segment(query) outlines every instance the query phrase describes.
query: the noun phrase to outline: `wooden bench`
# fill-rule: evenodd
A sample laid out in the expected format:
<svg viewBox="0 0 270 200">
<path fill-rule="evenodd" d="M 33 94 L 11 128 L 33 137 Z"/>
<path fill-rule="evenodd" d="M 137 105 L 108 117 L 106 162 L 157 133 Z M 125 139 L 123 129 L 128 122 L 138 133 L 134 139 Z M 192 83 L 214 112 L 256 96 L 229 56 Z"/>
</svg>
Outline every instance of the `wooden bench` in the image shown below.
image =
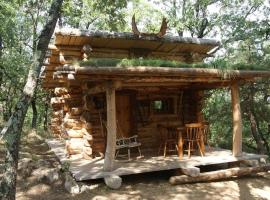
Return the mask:
<svg viewBox="0 0 270 200">
<path fill-rule="evenodd" d="M 120 138 L 116 140 L 116 153 L 115 158 L 120 157 L 126 156 L 127 155 L 129 161 L 130 159 L 130 149 L 133 148 L 137 148 L 139 153 L 140 158 L 141 156 L 141 151 L 140 149 L 141 143 L 137 141 L 138 135 L 134 135 L 134 136 L 126 138 Z M 121 149 L 127 149 L 127 154 L 119 154 L 119 153 Z"/>
</svg>

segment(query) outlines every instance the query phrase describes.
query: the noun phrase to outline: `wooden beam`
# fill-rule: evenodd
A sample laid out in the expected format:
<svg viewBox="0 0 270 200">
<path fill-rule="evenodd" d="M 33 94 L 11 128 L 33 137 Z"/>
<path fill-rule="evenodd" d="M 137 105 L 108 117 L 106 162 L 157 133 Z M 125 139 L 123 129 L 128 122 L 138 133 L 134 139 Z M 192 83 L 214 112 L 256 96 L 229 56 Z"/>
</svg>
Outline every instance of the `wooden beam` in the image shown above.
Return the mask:
<svg viewBox="0 0 270 200">
<path fill-rule="evenodd" d="M 95 94 L 99 93 L 106 92 L 108 87 L 108 83 L 107 82 L 105 83 L 98 84 L 94 86 L 87 90 L 86 94 Z M 115 81 L 110 84 L 112 84 L 111 87 L 113 87 L 115 90 L 121 88 L 121 82 L 119 81 Z"/>
<path fill-rule="evenodd" d="M 235 156 L 237 157 L 242 155 L 242 131 L 243 127 L 241 113 L 240 102 L 239 91 L 239 87 L 237 82 L 235 82 L 235 83 L 231 85 L 231 98 L 232 106 L 233 124 L 233 156 Z"/>
<path fill-rule="evenodd" d="M 104 164 L 104 171 L 113 171 L 114 167 L 115 151 L 117 150 L 115 149 L 116 143 L 116 111 L 115 92 L 115 88 L 111 86 L 114 84 L 108 84 L 108 86 L 106 90 L 107 112 L 107 143 L 105 155 Z"/>
<path fill-rule="evenodd" d="M 243 176 L 260 172 L 265 172 L 269 170 L 270 170 L 270 165 L 265 165 L 267 166 L 252 167 L 238 168 L 240 167 L 221 170 L 210 172 L 202 173 L 198 176 L 196 177 L 192 177 L 184 175 L 180 176 L 172 176 L 169 180 L 170 183 L 174 185 L 178 184 L 182 184 L 200 182 L 204 182 L 229 178 L 233 176 Z"/>
<path fill-rule="evenodd" d="M 76 74 L 101 75 L 111 75 L 109 76 L 118 75 L 125 75 L 125 76 L 129 75 L 145 77 L 151 77 L 151 76 L 155 77 L 164 76 L 190 78 L 213 78 L 219 78 L 222 80 L 234 80 L 240 78 L 244 79 L 248 79 L 256 77 L 270 77 L 270 72 L 268 71 L 236 70 L 230 70 L 225 73 L 218 69 L 196 68 L 184 68 L 162 67 L 139 66 L 137 67 L 90 67 L 84 66 L 86 67 L 76 67 Z"/>
</svg>

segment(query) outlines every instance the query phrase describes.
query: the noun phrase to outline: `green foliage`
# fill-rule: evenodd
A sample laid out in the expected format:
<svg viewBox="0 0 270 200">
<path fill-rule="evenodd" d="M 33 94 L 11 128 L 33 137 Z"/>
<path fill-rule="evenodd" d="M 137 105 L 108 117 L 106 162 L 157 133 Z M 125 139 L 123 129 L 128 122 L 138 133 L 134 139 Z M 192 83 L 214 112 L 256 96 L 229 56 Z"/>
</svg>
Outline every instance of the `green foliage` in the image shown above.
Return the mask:
<svg viewBox="0 0 270 200">
<path fill-rule="evenodd" d="M 211 128 L 210 126 L 211 134 L 211 143 L 217 146 L 225 148 L 231 148 L 232 140 L 232 132 L 231 111 L 230 92 L 226 89 L 219 89 L 221 90 L 216 90 L 206 93 L 205 96 L 208 97 L 203 109 L 203 112 L 205 116 L 206 121 L 209 121 Z"/>
<path fill-rule="evenodd" d="M 101 1 L 96 0 L 92 1 L 84 0 L 70 0 L 64 1 L 63 12 L 63 17 L 61 18 L 64 26 L 70 26 L 74 28 L 89 29 L 89 28 L 93 29 L 97 29 L 113 31 L 120 31 L 124 29 L 126 23 L 125 20 L 126 12 L 125 14 L 125 9 L 127 5 L 127 0 L 119 0 L 113 1 L 109 0 Z"/>
<path fill-rule="evenodd" d="M 176 61 L 163 60 L 153 59 L 145 59 L 141 58 L 137 59 L 106 59 L 102 58 L 104 59 L 91 59 L 87 61 L 84 61 L 80 62 L 81 67 L 82 66 L 87 66 L 100 67 L 104 66 L 104 67 L 108 66 L 113 67 L 119 67 L 138 66 L 144 66 L 163 67 L 169 67 L 188 68 L 194 68 L 199 67 L 204 68 L 209 67 L 209 65 L 204 63 L 190 64 L 183 63 Z"/>
</svg>

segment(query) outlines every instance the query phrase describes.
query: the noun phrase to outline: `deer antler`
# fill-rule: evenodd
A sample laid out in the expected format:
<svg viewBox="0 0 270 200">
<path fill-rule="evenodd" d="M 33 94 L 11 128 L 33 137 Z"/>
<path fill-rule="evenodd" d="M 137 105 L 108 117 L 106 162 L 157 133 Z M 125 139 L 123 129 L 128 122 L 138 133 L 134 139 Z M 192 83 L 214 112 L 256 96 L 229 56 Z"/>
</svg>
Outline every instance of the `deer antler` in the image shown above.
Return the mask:
<svg viewBox="0 0 270 200">
<path fill-rule="evenodd" d="M 162 37 L 166 34 L 167 26 L 167 22 L 166 18 L 163 18 L 160 30 L 158 33 L 142 33 L 138 30 L 135 19 L 135 13 L 132 18 L 132 30 L 135 35 L 140 36 L 144 35 L 145 36 L 154 35 L 158 37 Z"/>
<path fill-rule="evenodd" d="M 163 18 L 161 26 L 159 33 L 157 33 L 158 38 L 159 37 L 163 37 L 166 33 L 167 27 L 167 22 L 166 18 Z"/>
<path fill-rule="evenodd" d="M 132 30 L 135 35 L 140 36 L 141 34 L 138 29 L 136 24 L 135 17 L 135 13 L 132 18 Z"/>
</svg>

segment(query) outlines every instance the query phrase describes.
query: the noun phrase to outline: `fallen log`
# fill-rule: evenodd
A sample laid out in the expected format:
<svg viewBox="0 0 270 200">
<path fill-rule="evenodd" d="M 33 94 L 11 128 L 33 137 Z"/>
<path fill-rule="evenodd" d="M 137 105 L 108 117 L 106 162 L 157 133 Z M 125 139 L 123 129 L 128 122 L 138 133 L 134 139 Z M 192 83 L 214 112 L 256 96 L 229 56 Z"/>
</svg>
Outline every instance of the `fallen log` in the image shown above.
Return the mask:
<svg viewBox="0 0 270 200">
<path fill-rule="evenodd" d="M 184 174 L 192 177 L 196 177 L 200 175 L 200 168 L 196 167 L 188 167 L 184 168 L 180 168 L 179 171 L 180 172 Z"/>
<path fill-rule="evenodd" d="M 169 179 L 169 183 L 173 185 L 191 183 L 200 182 L 204 182 L 217 180 L 229 178 L 233 176 L 237 176 L 238 177 L 256 173 L 261 172 L 265 172 L 270 170 L 270 164 L 268 164 L 268 165 L 256 167 L 249 167 L 243 168 L 239 167 L 222 170 L 215 171 L 211 172 L 202 173 L 198 176 L 197 177 L 193 177 L 185 175 L 177 176 L 173 176 Z"/>
</svg>

